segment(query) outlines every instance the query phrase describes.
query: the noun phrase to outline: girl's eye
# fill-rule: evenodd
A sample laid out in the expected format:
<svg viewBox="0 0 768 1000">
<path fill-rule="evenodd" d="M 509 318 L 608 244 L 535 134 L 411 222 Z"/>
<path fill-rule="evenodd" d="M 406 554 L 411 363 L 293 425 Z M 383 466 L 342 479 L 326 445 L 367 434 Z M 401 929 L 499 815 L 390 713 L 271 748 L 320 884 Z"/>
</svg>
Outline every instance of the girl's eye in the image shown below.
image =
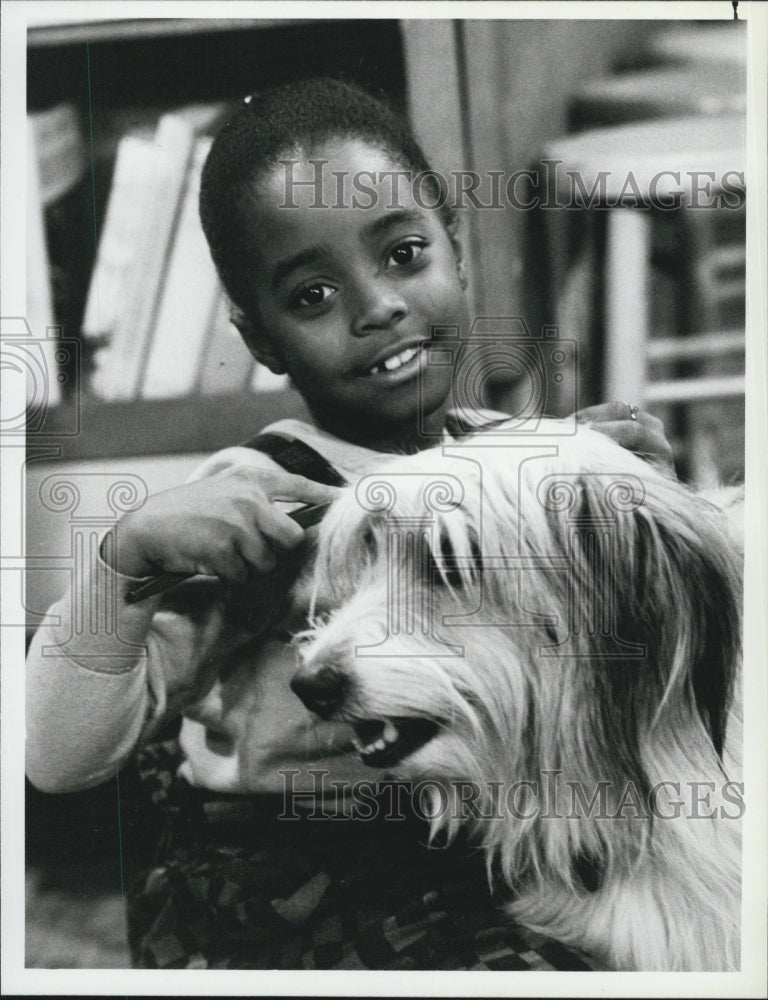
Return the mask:
<svg viewBox="0 0 768 1000">
<path fill-rule="evenodd" d="M 413 241 L 409 241 L 398 244 L 391 250 L 388 256 L 388 261 L 396 267 L 408 265 L 414 262 L 423 252 L 425 248 L 424 243 Z"/>
<path fill-rule="evenodd" d="M 303 307 L 312 307 L 324 304 L 337 290 L 332 286 L 324 283 L 317 283 L 306 286 L 297 293 L 294 300 L 296 305 Z"/>
</svg>

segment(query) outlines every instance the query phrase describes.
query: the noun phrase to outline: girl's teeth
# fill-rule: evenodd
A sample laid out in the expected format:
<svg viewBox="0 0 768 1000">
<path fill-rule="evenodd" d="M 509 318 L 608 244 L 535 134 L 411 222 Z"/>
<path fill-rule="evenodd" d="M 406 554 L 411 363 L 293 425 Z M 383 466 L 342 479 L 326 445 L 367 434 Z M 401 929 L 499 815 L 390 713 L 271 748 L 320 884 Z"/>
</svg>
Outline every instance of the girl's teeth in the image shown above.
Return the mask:
<svg viewBox="0 0 768 1000">
<path fill-rule="evenodd" d="M 410 347 L 399 354 L 386 359 L 369 370 L 373 374 L 383 371 L 381 370 L 391 371 L 402 366 L 412 359 L 417 353 L 418 347 Z"/>
</svg>

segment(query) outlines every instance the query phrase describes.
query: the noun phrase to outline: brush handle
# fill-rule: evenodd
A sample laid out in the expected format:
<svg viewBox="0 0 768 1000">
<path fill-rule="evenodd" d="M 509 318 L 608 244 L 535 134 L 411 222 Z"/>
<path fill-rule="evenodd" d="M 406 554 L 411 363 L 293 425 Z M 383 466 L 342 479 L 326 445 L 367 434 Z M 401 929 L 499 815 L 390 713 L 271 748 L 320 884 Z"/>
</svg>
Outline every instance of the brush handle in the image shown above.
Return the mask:
<svg viewBox="0 0 768 1000">
<path fill-rule="evenodd" d="M 170 572 L 155 576 L 146 578 L 127 591 L 125 598 L 126 604 L 134 604 L 153 596 L 163 593 L 176 585 L 197 575 L 193 573 L 174 573 Z M 307 528 L 320 522 L 330 505 L 329 501 L 324 503 L 304 505 L 287 515 L 303 528 Z"/>
</svg>

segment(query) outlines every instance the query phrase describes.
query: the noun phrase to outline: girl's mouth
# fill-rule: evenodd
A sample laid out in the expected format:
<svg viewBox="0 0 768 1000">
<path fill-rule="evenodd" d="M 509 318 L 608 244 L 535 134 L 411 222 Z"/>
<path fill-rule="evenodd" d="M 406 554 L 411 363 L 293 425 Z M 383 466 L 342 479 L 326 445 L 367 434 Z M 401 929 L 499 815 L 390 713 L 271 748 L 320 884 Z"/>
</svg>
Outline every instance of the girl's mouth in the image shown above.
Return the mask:
<svg viewBox="0 0 768 1000">
<path fill-rule="evenodd" d="M 426 360 L 426 354 L 424 350 L 424 342 L 404 348 L 398 353 L 387 358 L 368 369 L 365 376 L 392 383 L 404 381 L 415 376 Z"/>
<path fill-rule="evenodd" d="M 392 371 L 401 367 L 413 358 L 418 352 L 418 346 L 413 346 L 405 349 L 399 353 L 388 358 L 384 361 L 374 366 L 369 370 L 369 374 L 376 374 L 387 371 Z"/>
</svg>

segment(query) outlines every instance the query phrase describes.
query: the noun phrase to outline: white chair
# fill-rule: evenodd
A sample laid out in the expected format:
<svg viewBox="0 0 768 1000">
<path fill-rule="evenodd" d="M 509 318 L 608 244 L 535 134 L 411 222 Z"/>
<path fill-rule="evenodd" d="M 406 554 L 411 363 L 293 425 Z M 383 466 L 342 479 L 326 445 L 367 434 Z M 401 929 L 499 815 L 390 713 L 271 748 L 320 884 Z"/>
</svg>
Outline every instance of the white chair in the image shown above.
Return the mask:
<svg viewBox="0 0 768 1000">
<path fill-rule="evenodd" d="M 552 307 L 561 336 L 577 339 L 581 352 L 581 370 L 572 374 L 589 392 L 580 393 L 583 403 L 598 398 L 625 399 L 656 410 L 669 405 L 690 407 L 709 400 L 739 399 L 744 393 L 743 353 L 744 237 L 743 175 L 745 158 L 744 122 L 740 117 L 731 115 L 647 121 L 566 136 L 547 146 L 545 158 L 558 164 L 549 168 L 549 201 L 569 208 L 547 211 Z M 652 322 L 654 228 L 671 218 L 675 224 L 678 247 L 675 289 L 686 298 L 673 335 L 659 335 Z M 688 478 L 702 483 L 713 478 L 712 462 L 697 435 L 697 419 L 687 419 Z M 581 251 L 573 260 L 563 248 L 573 241 L 573 228 L 581 229 Z M 721 317 L 732 317 L 732 326 L 722 329 Z M 594 383 L 598 369 L 602 375 L 599 389 Z"/>
</svg>

